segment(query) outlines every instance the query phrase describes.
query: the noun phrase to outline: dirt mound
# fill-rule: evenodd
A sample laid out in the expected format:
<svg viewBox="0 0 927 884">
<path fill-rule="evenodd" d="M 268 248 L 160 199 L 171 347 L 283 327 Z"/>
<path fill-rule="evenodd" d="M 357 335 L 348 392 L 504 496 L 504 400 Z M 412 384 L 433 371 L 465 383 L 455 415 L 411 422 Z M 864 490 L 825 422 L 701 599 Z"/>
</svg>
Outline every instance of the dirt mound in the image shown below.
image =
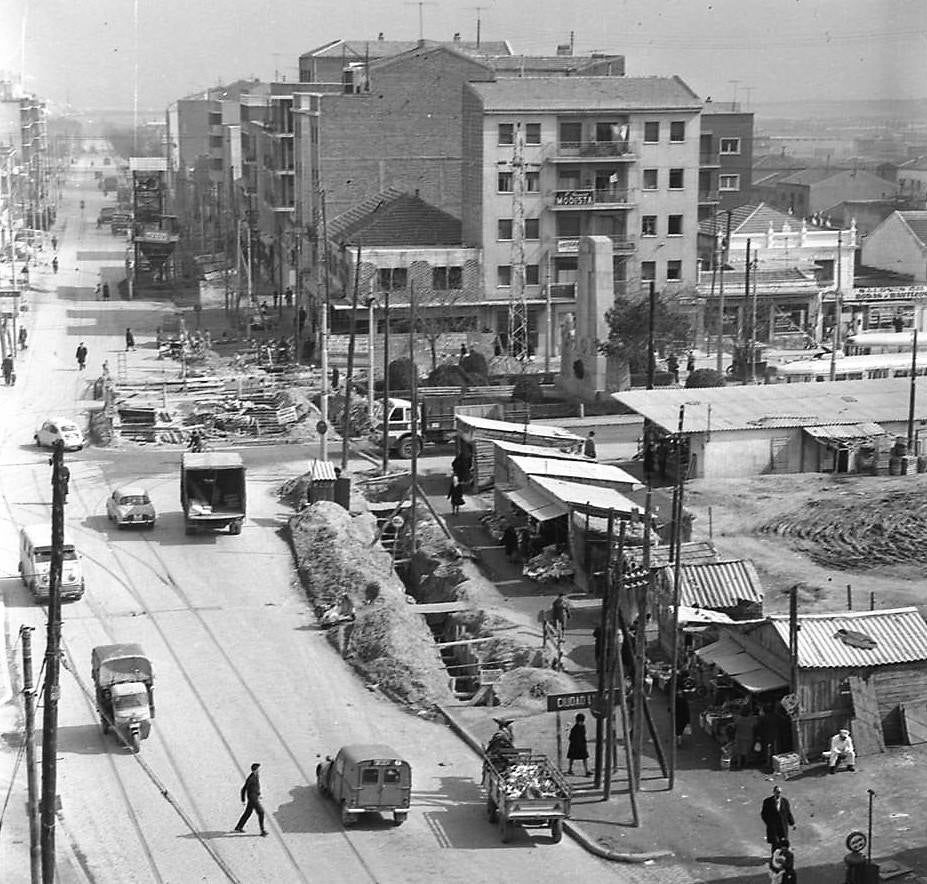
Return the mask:
<svg viewBox="0 0 927 884">
<path fill-rule="evenodd" d="M 569 676 L 558 671 L 523 666 L 504 673 L 495 687 L 495 692 L 501 706 L 510 708 L 515 707 L 528 712 L 546 711 L 546 697 L 551 694 L 566 693 L 578 690 L 577 683 Z"/>
<path fill-rule="evenodd" d="M 819 565 L 845 571 L 863 571 L 881 566 L 900 564 L 915 565 L 927 573 L 927 503 L 924 493 L 927 488 L 927 480 L 907 476 L 904 485 L 894 482 L 887 486 L 867 483 L 837 490 L 830 496 L 805 502 L 801 507 L 782 513 L 760 525 L 757 530 L 760 534 L 776 534 L 786 539 L 791 546 L 805 553 Z"/>
<path fill-rule="evenodd" d="M 290 528 L 300 576 L 311 601 L 319 612 L 335 604 L 343 593 L 348 593 L 358 612 L 344 647 L 344 654 L 369 679 L 416 706 L 451 701 L 447 674 L 442 667 L 430 632 L 423 618 L 407 603 L 405 587 L 393 571 L 389 554 L 375 542 L 375 520 L 368 515 L 354 517 L 336 504 L 324 501 L 308 507 L 290 520 Z M 379 587 L 378 599 L 365 605 L 365 589 L 373 582 Z"/>
</svg>

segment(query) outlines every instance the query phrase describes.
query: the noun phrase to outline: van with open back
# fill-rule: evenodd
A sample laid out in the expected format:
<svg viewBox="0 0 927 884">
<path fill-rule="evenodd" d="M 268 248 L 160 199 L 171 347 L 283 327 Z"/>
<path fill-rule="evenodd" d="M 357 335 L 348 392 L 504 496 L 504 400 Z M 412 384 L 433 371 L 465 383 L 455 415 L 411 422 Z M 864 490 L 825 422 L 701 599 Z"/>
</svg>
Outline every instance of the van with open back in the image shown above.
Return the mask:
<svg viewBox="0 0 927 884">
<path fill-rule="evenodd" d="M 240 534 L 246 511 L 246 493 L 245 470 L 241 457 L 234 452 L 185 452 L 182 457 L 181 474 L 181 500 L 185 522 L 185 533 L 191 535 L 200 531 L 215 530 L 228 527 L 230 535 Z"/>
<path fill-rule="evenodd" d="M 50 596 L 50 574 L 52 551 L 52 533 L 51 524 L 47 522 L 23 527 L 20 532 L 19 557 L 19 572 L 24 585 L 29 589 L 36 601 L 47 601 Z M 61 600 L 79 599 L 83 596 L 85 589 L 81 558 L 67 531 L 65 529 L 61 581 Z"/>
</svg>

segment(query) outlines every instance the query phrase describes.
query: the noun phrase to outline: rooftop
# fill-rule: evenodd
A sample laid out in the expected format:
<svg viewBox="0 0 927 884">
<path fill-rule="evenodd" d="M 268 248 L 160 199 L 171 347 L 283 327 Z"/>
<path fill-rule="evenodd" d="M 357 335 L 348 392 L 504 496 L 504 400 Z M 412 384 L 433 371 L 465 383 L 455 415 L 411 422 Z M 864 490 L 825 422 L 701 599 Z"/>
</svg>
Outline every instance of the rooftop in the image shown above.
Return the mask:
<svg viewBox="0 0 927 884">
<path fill-rule="evenodd" d="M 618 55 L 593 56 L 557 55 L 551 56 L 510 55 L 490 57 L 483 59 L 495 72 L 529 72 L 536 75 L 548 72 L 559 74 L 579 73 L 593 65 L 607 64 L 611 62 L 618 64 L 624 69 L 624 56 Z"/>
<path fill-rule="evenodd" d="M 904 223 L 918 240 L 922 247 L 927 246 L 927 211 L 903 211 L 898 213 Z"/>
<path fill-rule="evenodd" d="M 636 478 L 618 467 L 587 460 L 565 460 L 561 458 L 549 456 L 547 451 L 541 456 L 527 456 L 511 455 L 511 462 L 528 475 L 542 475 L 568 479 L 579 478 L 605 483 L 621 484 L 631 487 L 639 487 L 643 484 Z"/>
<path fill-rule="evenodd" d="M 669 432 L 676 432 L 680 406 L 685 406 L 684 433 L 761 429 L 769 427 L 789 428 L 830 424 L 853 424 L 865 421 L 881 423 L 907 420 L 910 383 L 907 378 L 887 378 L 878 380 L 840 381 L 820 383 L 782 384 L 693 389 L 672 389 L 612 393 L 615 399 Z M 919 396 L 915 411 L 915 420 L 927 420 L 927 402 Z"/>
<path fill-rule="evenodd" d="M 398 40 L 373 39 L 364 40 L 336 39 L 301 54 L 300 58 L 344 57 L 348 61 L 384 58 L 404 53 L 417 48 L 433 48 L 439 46 L 447 46 L 469 54 L 484 56 L 504 56 L 511 55 L 511 47 L 507 41 L 482 41 L 478 44 L 470 41 Z"/>
<path fill-rule="evenodd" d="M 537 487 L 556 499 L 566 504 L 598 510 L 612 510 L 618 513 L 629 514 L 639 509 L 638 505 L 621 493 L 609 488 L 570 482 L 545 476 L 529 476 L 529 488 Z"/>
<path fill-rule="evenodd" d="M 462 229 L 460 220 L 417 197 L 391 188 L 365 201 L 329 222 L 329 236 L 332 241 L 372 247 L 460 246 L 462 242 Z"/>
<path fill-rule="evenodd" d="M 560 77 L 531 77 L 503 78 L 493 82 L 467 84 L 481 99 L 485 110 L 505 112 L 526 111 L 550 112 L 571 111 L 679 109 L 698 110 L 702 107 L 701 99 L 678 77 Z"/>
<path fill-rule="evenodd" d="M 683 563 L 680 568 L 680 604 L 687 606 L 718 610 L 737 607 L 741 602 L 762 603 L 764 596 L 759 577 L 753 564 L 748 559 L 722 562 Z M 673 566 L 667 566 L 671 571 Z"/>
<path fill-rule="evenodd" d="M 771 226 L 776 230 L 781 230 L 787 224 L 794 230 L 800 230 L 801 221 L 768 205 L 764 202 L 754 205 L 744 205 L 731 210 L 731 221 L 730 230 L 731 234 L 766 234 Z M 699 224 L 699 234 L 714 235 L 718 232 L 727 233 L 727 211 L 720 211 L 712 218 L 703 219 Z"/>
<path fill-rule="evenodd" d="M 798 665 L 802 668 L 864 668 L 872 666 L 927 661 L 927 623 L 914 606 L 896 609 L 799 616 Z M 789 621 L 787 615 L 775 615 L 767 618 L 785 646 L 789 644 Z M 873 641 L 874 647 L 864 647 Z"/>
</svg>

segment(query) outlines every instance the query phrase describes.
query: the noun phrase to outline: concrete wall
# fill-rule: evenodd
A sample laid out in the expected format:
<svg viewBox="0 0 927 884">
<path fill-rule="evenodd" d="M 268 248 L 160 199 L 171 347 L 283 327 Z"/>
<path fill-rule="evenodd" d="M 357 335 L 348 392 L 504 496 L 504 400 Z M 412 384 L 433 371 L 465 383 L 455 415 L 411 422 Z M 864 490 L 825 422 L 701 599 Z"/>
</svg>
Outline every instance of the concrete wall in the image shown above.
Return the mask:
<svg viewBox="0 0 927 884">
<path fill-rule="evenodd" d="M 862 262 L 866 265 L 913 276 L 915 282 L 927 282 L 927 250 L 919 244 L 898 213 L 894 213 L 866 238 L 862 251 Z"/>
<path fill-rule="evenodd" d="M 802 446 L 802 432 L 800 428 L 771 428 L 764 429 L 712 432 L 707 444 L 703 433 L 692 438 L 692 453 L 695 459 L 693 477 L 702 478 L 735 478 L 777 472 L 799 472 L 801 468 Z"/>
</svg>

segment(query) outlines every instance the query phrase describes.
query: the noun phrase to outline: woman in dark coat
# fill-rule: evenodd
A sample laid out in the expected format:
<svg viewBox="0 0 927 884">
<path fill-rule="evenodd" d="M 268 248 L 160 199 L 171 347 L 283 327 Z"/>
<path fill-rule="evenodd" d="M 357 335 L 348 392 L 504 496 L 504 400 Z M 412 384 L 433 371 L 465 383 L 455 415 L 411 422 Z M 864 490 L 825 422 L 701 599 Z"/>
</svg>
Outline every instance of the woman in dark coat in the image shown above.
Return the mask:
<svg viewBox="0 0 927 884">
<path fill-rule="evenodd" d="M 460 508 L 464 504 L 463 488 L 457 475 L 456 474 L 452 477 L 447 496 L 451 503 L 453 515 L 457 515 Z"/>
<path fill-rule="evenodd" d="M 518 546 L 518 536 L 514 526 L 508 525 L 505 529 L 502 536 L 502 544 L 507 558 L 510 562 L 517 552 Z"/>
<path fill-rule="evenodd" d="M 584 775 L 589 777 L 587 738 L 585 724 L 585 716 L 581 713 L 576 715 L 575 723 L 569 731 L 567 756 L 569 764 L 567 774 L 573 774 L 573 760 L 581 760 L 584 765 Z"/>
</svg>

